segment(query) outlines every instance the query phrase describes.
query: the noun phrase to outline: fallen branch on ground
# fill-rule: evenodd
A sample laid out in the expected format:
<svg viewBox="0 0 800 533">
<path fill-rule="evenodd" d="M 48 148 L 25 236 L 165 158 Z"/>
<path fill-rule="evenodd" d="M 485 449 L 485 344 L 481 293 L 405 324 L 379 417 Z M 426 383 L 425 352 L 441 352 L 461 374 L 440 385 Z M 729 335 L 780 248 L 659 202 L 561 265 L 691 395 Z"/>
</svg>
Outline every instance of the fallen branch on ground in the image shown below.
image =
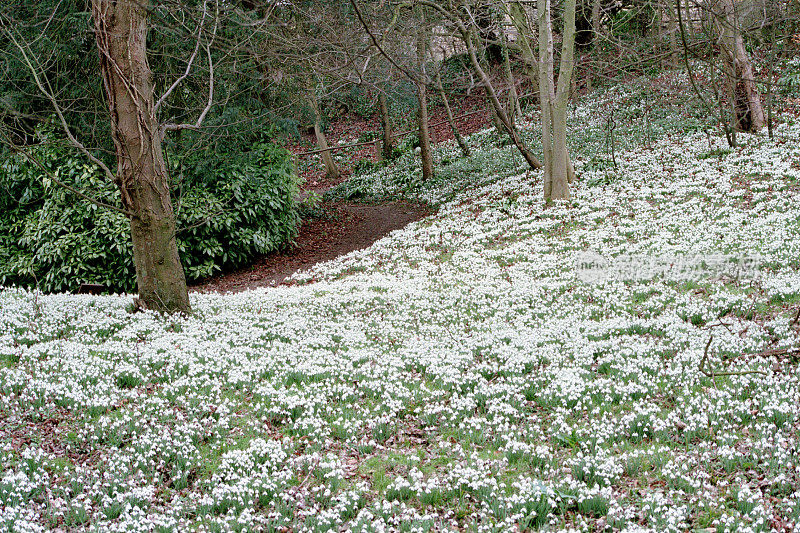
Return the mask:
<svg viewBox="0 0 800 533">
<path fill-rule="evenodd" d="M 709 366 L 708 359 L 709 349 L 713 339 L 713 335 L 711 335 L 705 347 L 703 357 L 700 362 L 699 367 L 700 372 L 713 379 L 718 376 L 746 375 L 749 374 L 758 374 L 766 376 L 766 372 L 758 370 L 734 371 L 716 372 L 712 369 L 708 370 L 705 367 Z"/>
</svg>

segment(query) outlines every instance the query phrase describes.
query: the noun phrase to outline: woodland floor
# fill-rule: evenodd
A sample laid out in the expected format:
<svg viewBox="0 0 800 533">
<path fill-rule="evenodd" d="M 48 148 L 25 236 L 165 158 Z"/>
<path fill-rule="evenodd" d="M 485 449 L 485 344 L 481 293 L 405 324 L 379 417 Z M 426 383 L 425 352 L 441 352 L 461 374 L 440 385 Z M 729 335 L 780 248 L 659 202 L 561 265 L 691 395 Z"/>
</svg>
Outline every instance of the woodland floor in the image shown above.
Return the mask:
<svg viewBox="0 0 800 533">
<path fill-rule="evenodd" d="M 192 315 L 131 314 L 128 295 L 45 294 L 11 287 L 0 290 L 0 531 L 392 531 L 505 533 L 526 531 L 719 532 L 797 531 L 800 523 L 800 162 L 800 87 L 777 110 L 774 134 L 741 135 L 735 149 L 710 124 L 684 70 L 673 70 L 601 88 L 571 104 L 568 136 L 579 179 L 571 187 L 571 201 L 543 204 L 541 173 L 530 172 L 513 147 L 491 128 L 470 135 L 471 157 L 461 157 L 454 143 L 439 143 L 434 152 L 438 173 L 422 182 L 417 154 L 408 148 L 389 166 L 366 167 L 328 198 L 381 198 L 384 204 L 303 202 L 307 217 L 294 251 L 263 258 L 252 268 L 211 281 L 191 294 Z M 426 220 L 396 230 L 366 249 L 313 265 L 320 260 L 366 244 L 404 222 L 396 214 L 405 208 L 409 221 L 420 204 L 397 204 L 400 198 L 438 207 Z M 319 160 L 301 159 L 307 195 L 336 185 L 307 175 L 319 171 Z M 533 109 L 517 121 L 536 151 L 539 121 Z M 292 286 L 222 294 L 268 283 L 299 267 Z M 365 128 L 330 138 L 342 146 L 369 139 Z M 339 152 L 343 170 L 374 154 Z M 714 74 L 703 60 L 692 66 L 702 84 Z M 781 72 L 800 69 L 796 55 L 777 65 Z M 616 136 L 609 135 L 610 110 L 615 110 Z"/>
<path fill-rule="evenodd" d="M 197 291 L 231 292 L 292 283 L 285 279 L 297 272 L 356 250 L 365 248 L 388 234 L 434 212 L 425 205 L 406 202 L 387 202 L 378 204 L 331 202 L 321 202 L 316 210 L 318 216 L 304 220 L 296 239 L 287 249 L 258 258 L 253 264 L 240 269 L 215 276 L 192 287 Z M 466 115 L 456 120 L 462 135 L 469 135 L 486 127 L 490 122 L 490 112 L 475 112 L 485 106 L 482 98 L 474 95 L 465 97 L 456 102 L 454 113 Z M 311 192 L 320 194 L 350 177 L 353 169 L 340 163 L 341 175 L 337 180 L 326 178 L 321 160 L 319 165 L 306 167 L 301 171 L 303 194 Z M 334 147 L 340 139 L 345 139 L 366 131 L 380 131 L 378 118 L 366 119 L 350 115 L 331 124 L 327 137 Z M 444 108 L 438 105 L 430 112 L 431 133 L 436 142 L 446 141 L 454 137 L 447 122 Z M 300 143 L 288 146 L 293 153 L 315 149 L 313 135 L 307 134 Z M 377 160 L 373 147 L 368 145 L 356 149 L 351 161 L 363 159 Z"/>
<path fill-rule="evenodd" d="M 306 269 L 320 262 L 330 260 L 355 250 L 366 248 L 392 231 L 403 227 L 432 213 L 431 209 L 419 204 L 404 202 L 395 202 L 379 204 L 347 203 L 338 202 L 321 204 L 321 216 L 303 221 L 299 234 L 292 246 L 284 251 L 269 254 L 258 259 L 250 266 L 214 277 L 194 288 L 200 291 L 237 292 L 254 288 L 293 283 L 284 279 L 296 272 Z"/>
</svg>

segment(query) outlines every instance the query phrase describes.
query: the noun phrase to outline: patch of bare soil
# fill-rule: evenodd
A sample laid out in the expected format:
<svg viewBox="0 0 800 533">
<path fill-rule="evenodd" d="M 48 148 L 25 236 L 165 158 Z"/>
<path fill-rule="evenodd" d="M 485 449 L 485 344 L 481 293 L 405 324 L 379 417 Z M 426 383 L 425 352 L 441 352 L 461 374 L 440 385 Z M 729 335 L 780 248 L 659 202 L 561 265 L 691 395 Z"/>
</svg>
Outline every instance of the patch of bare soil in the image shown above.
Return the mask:
<svg viewBox="0 0 800 533">
<path fill-rule="evenodd" d="M 369 246 L 392 231 L 432 214 L 433 210 L 423 205 L 403 202 L 390 202 L 381 204 L 347 203 L 335 203 L 321 204 L 322 216 L 303 221 L 298 237 L 288 249 L 259 258 L 252 264 L 236 271 L 215 276 L 193 287 L 195 291 L 236 292 L 255 288 L 289 284 L 285 279 L 298 271 L 307 269 L 316 264 Z M 488 126 L 491 114 L 482 95 L 474 94 L 456 99 L 452 102 L 459 130 L 465 136 Z M 380 132 L 380 124 L 377 117 L 366 119 L 350 114 L 331 124 L 327 136 L 333 146 L 341 139 L 350 138 L 366 131 Z M 353 172 L 346 163 L 340 165 L 341 176 L 335 179 L 324 176 L 324 167 L 321 161 L 303 173 L 304 182 L 301 199 L 312 191 L 320 193 L 346 180 Z M 432 140 L 439 143 L 453 137 L 443 106 L 434 106 L 430 114 Z M 378 156 L 374 144 L 352 148 L 350 161 L 365 159 L 376 161 Z M 296 154 L 316 148 L 313 134 L 305 131 L 301 140 L 286 147 Z"/>
<path fill-rule="evenodd" d="M 394 230 L 403 228 L 408 224 L 432 214 L 433 210 L 425 206 L 403 202 L 392 202 L 380 204 L 340 203 L 322 204 L 322 216 L 304 221 L 295 242 L 287 250 L 270 254 L 259 259 L 251 265 L 236 271 L 218 276 L 194 287 L 199 292 L 237 292 L 254 288 L 290 284 L 285 278 L 299 271 L 307 269 L 319 262 L 330 260 L 358 249 L 365 248 Z"/>
</svg>

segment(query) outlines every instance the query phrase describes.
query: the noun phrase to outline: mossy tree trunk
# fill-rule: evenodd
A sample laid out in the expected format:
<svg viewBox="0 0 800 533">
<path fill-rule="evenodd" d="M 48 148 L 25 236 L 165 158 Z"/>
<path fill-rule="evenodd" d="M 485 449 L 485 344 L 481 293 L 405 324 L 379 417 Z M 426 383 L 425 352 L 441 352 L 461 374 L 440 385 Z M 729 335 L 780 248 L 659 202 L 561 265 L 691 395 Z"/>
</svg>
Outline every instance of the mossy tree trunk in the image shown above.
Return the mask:
<svg viewBox="0 0 800 533">
<path fill-rule="evenodd" d="M 564 28 L 557 87 L 554 87 L 554 58 L 550 0 L 538 0 L 537 13 L 539 32 L 539 75 L 538 80 L 542 120 L 542 140 L 544 155 L 544 196 L 546 201 L 569 198 L 569 183 L 574 180 L 574 171 L 568 154 L 566 128 L 567 108 L 574 62 L 575 14 L 576 0 L 564 0 Z"/>
<path fill-rule="evenodd" d="M 191 312 L 184 271 L 179 258 L 175 232 L 175 218 L 170 196 L 169 180 L 163 156 L 161 140 L 162 133 L 155 115 L 152 76 L 146 57 L 147 14 L 148 2 L 140 0 L 92 0 L 92 9 L 102 77 L 111 117 L 111 130 L 117 158 L 116 184 L 120 191 L 123 205 L 130 214 L 131 232 L 139 298 L 139 303 L 148 309 L 164 312 Z"/>
</svg>

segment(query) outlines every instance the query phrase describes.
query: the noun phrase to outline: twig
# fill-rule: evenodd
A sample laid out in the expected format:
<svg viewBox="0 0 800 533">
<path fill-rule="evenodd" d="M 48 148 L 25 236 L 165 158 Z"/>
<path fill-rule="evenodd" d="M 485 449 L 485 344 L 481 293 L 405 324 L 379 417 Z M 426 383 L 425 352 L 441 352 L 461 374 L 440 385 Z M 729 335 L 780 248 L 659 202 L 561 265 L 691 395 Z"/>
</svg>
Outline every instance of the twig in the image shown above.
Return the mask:
<svg viewBox="0 0 800 533">
<path fill-rule="evenodd" d="M 209 88 L 207 104 L 194 124 L 185 123 L 179 124 L 168 123 L 161 126 L 161 132 L 162 138 L 167 131 L 176 131 L 184 129 L 189 129 L 196 130 L 201 127 L 205 119 L 213 104 L 214 92 L 214 65 L 210 49 L 216 37 L 217 29 L 217 22 L 215 22 L 210 42 L 203 46 L 206 52 L 209 65 Z"/>
<path fill-rule="evenodd" d="M 101 168 L 111 182 L 117 183 L 117 178 L 111 171 L 103 161 L 93 155 L 73 134 L 54 95 L 48 79 L 45 77 L 43 81 L 40 75 L 44 76 L 46 71 L 42 68 L 37 69 L 33 62 L 37 60 L 34 55 L 32 60 L 29 56 L 30 48 L 26 53 L 26 48 L 15 36 L 12 30 L 4 27 L 5 33 L 9 37 L 21 54 L 25 64 L 32 75 L 35 83 L 40 92 L 45 96 L 52 106 L 70 143 L 100 168 Z M 9 27 L 13 28 L 13 21 Z"/>
<path fill-rule="evenodd" d="M 792 348 L 786 347 L 784 348 L 780 348 L 765 350 L 754 355 L 764 357 L 776 357 L 786 355 L 792 356 L 796 355 L 800 355 L 800 348 Z"/>
<path fill-rule="evenodd" d="M 59 180 L 52 171 L 51 171 L 40 161 L 33 155 L 12 142 L 4 132 L 0 131 L 0 135 L 4 137 L 6 143 L 12 151 L 22 154 L 25 158 L 45 173 L 50 180 L 57 185 L 71 192 L 80 198 L 90 202 L 100 207 L 109 209 L 123 214 L 129 217 L 133 217 L 136 215 L 131 211 L 100 201 L 85 194 L 79 190 Z"/>
<path fill-rule="evenodd" d="M 758 370 L 735 371 L 715 372 L 712 367 L 710 370 L 706 370 L 705 366 L 710 366 L 708 359 L 709 349 L 713 339 L 713 334 L 709 338 L 704 350 L 704 354 L 700 362 L 699 367 L 700 372 L 713 379 L 718 376 L 732 376 L 736 375 L 759 374 L 764 376 L 768 373 Z"/>
<path fill-rule="evenodd" d="M 731 324 L 725 323 L 720 320 L 718 323 L 706 325 L 703 329 L 711 329 L 717 327 L 725 327 L 728 331 L 732 333 L 731 328 Z"/>
<path fill-rule="evenodd" d="M 177 79 L 175 81 L 159 99 L 154 106 L 154 112 L 156 112 L 173 91 L 189 74 L 193 63 L 200 47 L 202 30 L 207 13 L 207 4 L 204 0 L 203 5 L 203 12 L 198 29 L 196 46 L 189 59 L 185 72 Z"/>
<path fill-rule="evenodd" d="M 330 147 L 325 149 L 317 149 L 309 151 L 296 153 L 293 155 L 298 157 L 301 156 L 311 155 L 324 152 L 330 152 L 337 151 L 342 149 L 361 146 L 368 145 L 378 144 L 381 140 L 379 139 L 369 141 L 345 145 L 339 145 L 334 147 Z"/>
<path fill-rule="evenodd" d="M 356 0 L 350 0 L 359 21 L 370 37 L 373 43 L 381 54 L 397 69 L 417 84 L 428 85 L 428 83 L 396 62 L 384 49 L 371 29 L 364 18 Z"/>
</svg>

